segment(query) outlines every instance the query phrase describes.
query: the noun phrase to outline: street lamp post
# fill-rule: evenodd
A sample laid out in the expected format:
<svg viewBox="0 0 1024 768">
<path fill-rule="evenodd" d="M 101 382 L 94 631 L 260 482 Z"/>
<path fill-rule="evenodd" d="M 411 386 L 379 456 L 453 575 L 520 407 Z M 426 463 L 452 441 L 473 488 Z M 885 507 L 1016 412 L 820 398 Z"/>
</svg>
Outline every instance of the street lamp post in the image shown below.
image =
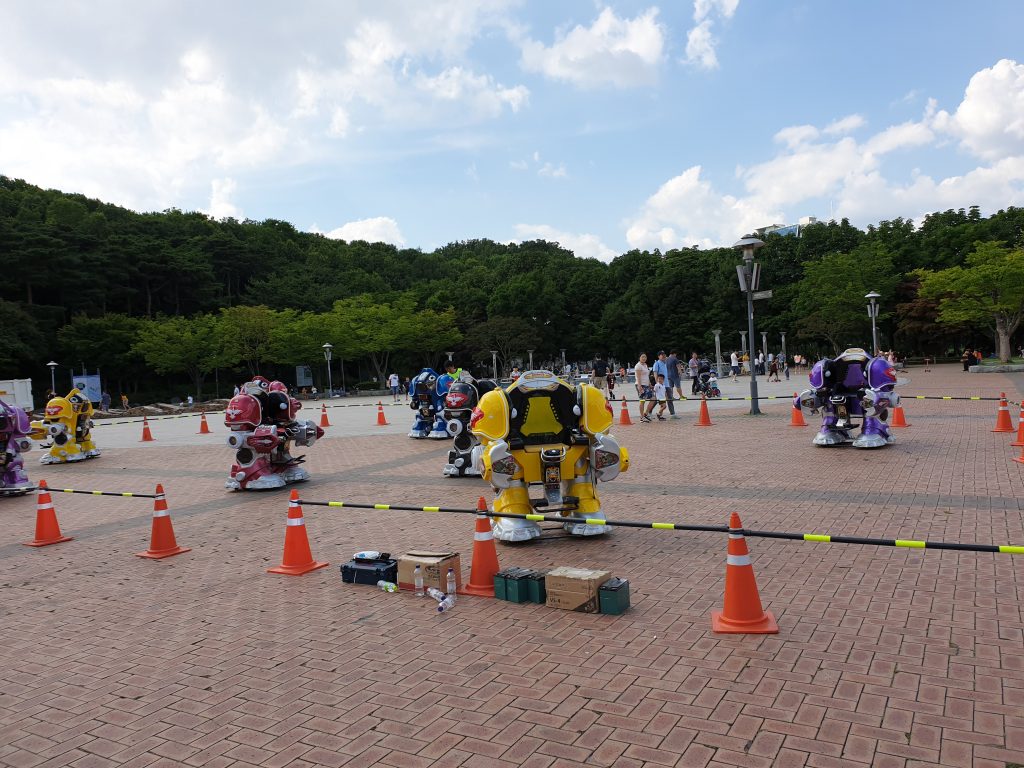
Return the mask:
<svg viewBox="0 0 1024 768">
<path fill-rule="evenodd" d="M 756 250 L 765 244 L 752 235 L 747 235 L 736 243 L 732 247 L 742 252 L 743 265 L 737 265 L 737 269 L 741 291 L 746 293 L 748 317 L 748 333 L 752 343 L 755 337 L 753 301 L 753 294 L 758 286 L 759 278 L 759 265 L 754 264 L 754 258 Z M 751 350 L 750 381 L 750 392 L 751 402 L 750 415 L 760 415 L 756 377 L 756 368 L 753 363 L 754 359 L 753 350 Z"/>
<path fill-rule="evenodd" d="M 51 391 L 56 395 L 55 378 L 55 370 L 59 364 L 54 361 L 50 361 L 47 365 L 51 371 Z"/>
<path fill-rule="evenodd" d="M 873 291 L 865 295 L 865 298 L 869 300 L 868 313 L 872 323 L 872 341 L 873 345 L 871 355 L 873 358 L 879 351 L 876 322 L 879 308 L 876 300 L 880 298 L 880 294 Z"/>
<path fill-rule="evenodd" d="M 494 350 L 491 350 L 492 358 L 492 363 L 494 380 L 498 382 L 497 356 L 498 352 Z"/>
<path fill-rule="evenodd" d="M 328 398 L 333 397 L 333 392 L 331 368 L 331 364 L 333 345 L 328 342 L 322 345 L 324 356 L 327 364 L 328 382 Z"/>
</svg>

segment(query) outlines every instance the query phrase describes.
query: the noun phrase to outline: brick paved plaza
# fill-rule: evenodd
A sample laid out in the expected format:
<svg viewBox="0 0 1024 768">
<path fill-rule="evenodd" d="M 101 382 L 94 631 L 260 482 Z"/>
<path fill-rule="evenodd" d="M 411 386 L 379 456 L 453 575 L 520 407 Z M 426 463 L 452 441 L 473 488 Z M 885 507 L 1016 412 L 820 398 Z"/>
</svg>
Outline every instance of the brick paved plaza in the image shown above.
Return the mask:
<svg viewBox="0 0 1024 768">
<path fill-rule="evenodd" d="M 726 541 L 722 534 L 620 529 L 590 540 L 558 539 L 497 548 L 501 565 L 603 567 L 630 581 L 633 607 L 623 616 L 586 615 L 466 596 L 442 616 L 426 600 L 341 583 L 337 567 L 358 550 L 457 549 L 468 580 L 474 528 L 472 516 L 305 507 L 313 554 L 332 566 L 297 578 L 264 573 L 281 560 L 288 493 L 227 493 L 222 484 L 232 458 L 216 417 L 213 436 L 197 436 L 194 418 L 153 422 L 154 443 L 138 444 L 138 424 L 98 427 L 102 458 L 78 465 L 43 469 L 31 453 L 31 476 L 58 487 L 147 492 L 164 483 L 179 544 L 193 551 L 158 562 L 133 557 L 149 543 L 151 500 L 54 494 L 61 529 L 75 540 L 37 550 L 20 545 L 34 534 L 35 498 L 0 499 L 0 764 L 7 766 L 530 766 L 968 766 L 1002 768 L 1024 764 L 1024 556 L 748 539 L 762 599 L 781 627 L 776 636 L 716 636 L 709 616 L 722 602 Z M 614 429 L 634 462 L 628 473 L 601 488 L 608 518 L 721 525 L 736 510 L 750 529 L 1024 545 L 1024 469 L 1010 435 L 994 433 L 995 402 L 906 400 L 909 429 L 897 430 L 898 445 L 876 452 L 812 447 L 813 428 L 790 428 L 788 401 L 766 402 L 762 418 L 748 417 L 742 403 L 712 404 L 713 428 L 697 429 L 691 405 L 680 420 Z M 441 477 L 447 443 L 407 440 L 410 411 L 389 406 L 390 427 L 375 427 L 375 408 L 332 408 L 330 437 L 307 452 L 313 480 L 299 487 L 305 499 L 469 507 L 489 489 L 481 480 Z M 1023 397 L 1024 375 L 970 375 L 948 366 L 909 372 L 902 394 Z M 803 385 L 801 376 L 762 392 L 785 395 Z"/>
</svg>

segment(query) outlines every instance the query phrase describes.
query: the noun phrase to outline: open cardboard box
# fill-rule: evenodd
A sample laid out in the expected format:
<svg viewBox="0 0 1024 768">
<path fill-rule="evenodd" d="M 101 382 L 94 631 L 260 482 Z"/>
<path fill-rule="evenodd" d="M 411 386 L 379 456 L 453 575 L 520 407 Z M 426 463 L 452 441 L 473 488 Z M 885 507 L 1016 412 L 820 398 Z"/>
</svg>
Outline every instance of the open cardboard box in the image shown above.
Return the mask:
<svg viewBox="0 0 1024 768">
<path fill-rule="evenodd" d="M 416 565 L 420 565 L 423 578 L 424 587 L 434 587 L 443 592 L 447 592 L 447 572 L 449 568 L 453 569 L 456 580 L 457 588 L 462 588 L 460 553 L 425 551 L 413 551 L 400 556 L 398 563 L 398 588 L 411 590 L 415 588 L 414 579 L 414 570 Z"/>
</svg>

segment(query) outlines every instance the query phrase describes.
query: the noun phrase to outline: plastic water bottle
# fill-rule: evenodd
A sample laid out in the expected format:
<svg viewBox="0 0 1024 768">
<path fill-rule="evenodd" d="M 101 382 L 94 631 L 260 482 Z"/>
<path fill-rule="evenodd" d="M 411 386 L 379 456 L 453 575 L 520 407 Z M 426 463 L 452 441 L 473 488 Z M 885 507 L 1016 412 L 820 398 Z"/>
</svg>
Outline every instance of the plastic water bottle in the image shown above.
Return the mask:
<svg viewBox="0 0 1024 768">
<path fill-rule="evenodd" d="M 436 600 L 441 601 L 445 599 L 446 595 L 440 590 L 434 587 L 428 587 L 426 590 L 427 595 L 428 595 Z"/>
<path fill-rule="evenodd" d="M 421 567 L 417 565 L 414 570 L 414 578 L 415 596 L 422 597 L 425 595 L 424 590 L 424 585 Z"/>
<path fill-rule="evenodd" d="M 457 589 L 456 578 L 453 568 L 449 568 L 447 572 L 447 594 L 452 598 L 454 602 Z"/>
<path fill-rule="evenodd" d="M 452 594 L 447 596 L 442 600 L 438 604 L 437 609 L 439 613 L 443 613 L 453 607 L 455 603 L 455 596 L 456 595 Z"/>
<path fill-rule="evenodd" d="M 383 591 L 388 592 L 397 592 L 398 588 L 396 584 L 383 580 L 377 582 L 377 586 Z"/>
</svg>

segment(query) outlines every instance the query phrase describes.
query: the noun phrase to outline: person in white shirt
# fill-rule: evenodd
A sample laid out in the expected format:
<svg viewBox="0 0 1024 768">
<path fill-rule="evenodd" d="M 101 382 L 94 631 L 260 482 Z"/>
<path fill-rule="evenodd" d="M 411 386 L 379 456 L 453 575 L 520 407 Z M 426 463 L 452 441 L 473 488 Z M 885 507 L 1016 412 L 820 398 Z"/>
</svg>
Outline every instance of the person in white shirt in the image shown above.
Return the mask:
<svg viewBox="0 0 1024 768">
<path fill-rule="evenodd" d="M 634 369 L 635 377 L 635 383 L 640 402 L 640 421 L 649 423 L 651 420 L 649 416 L 654 406 L 654 397 L 653 388 L 650 382 L 650 370 L 647 364 L 647 354 L 641 354 L 639 360 Z"/>
<path fill-rule="evenodd" d="M 400 392 L 400 380 L 397 373 L 391 373 L 388 379 L 388 383 L 393 397 L 393 402 L 396 403 L 400 402 L 399 394 Z"/>
<path fill-rule="evenodd" d="M 667 393 L 665 383 L 665 375 L 660 373 L 657 376 L 657 380 L 654 386 L 654 397 L 660 407 L 655 417 L 660 421 L 666 421 L 664 414 L 667 406 Z M 650 421 L 649 416 L 647 421 Z M 653 409 L 653 401 L 652 406 Z"/>
<path fill-rule="evenodd" d="M 734 350 L 730 355 L 730 365 L 733 376 L 733 381 L 738 381 L 738 377 L 740 372 L 740 366 L 739 359 L 737 354 Z"/>
</svg>

